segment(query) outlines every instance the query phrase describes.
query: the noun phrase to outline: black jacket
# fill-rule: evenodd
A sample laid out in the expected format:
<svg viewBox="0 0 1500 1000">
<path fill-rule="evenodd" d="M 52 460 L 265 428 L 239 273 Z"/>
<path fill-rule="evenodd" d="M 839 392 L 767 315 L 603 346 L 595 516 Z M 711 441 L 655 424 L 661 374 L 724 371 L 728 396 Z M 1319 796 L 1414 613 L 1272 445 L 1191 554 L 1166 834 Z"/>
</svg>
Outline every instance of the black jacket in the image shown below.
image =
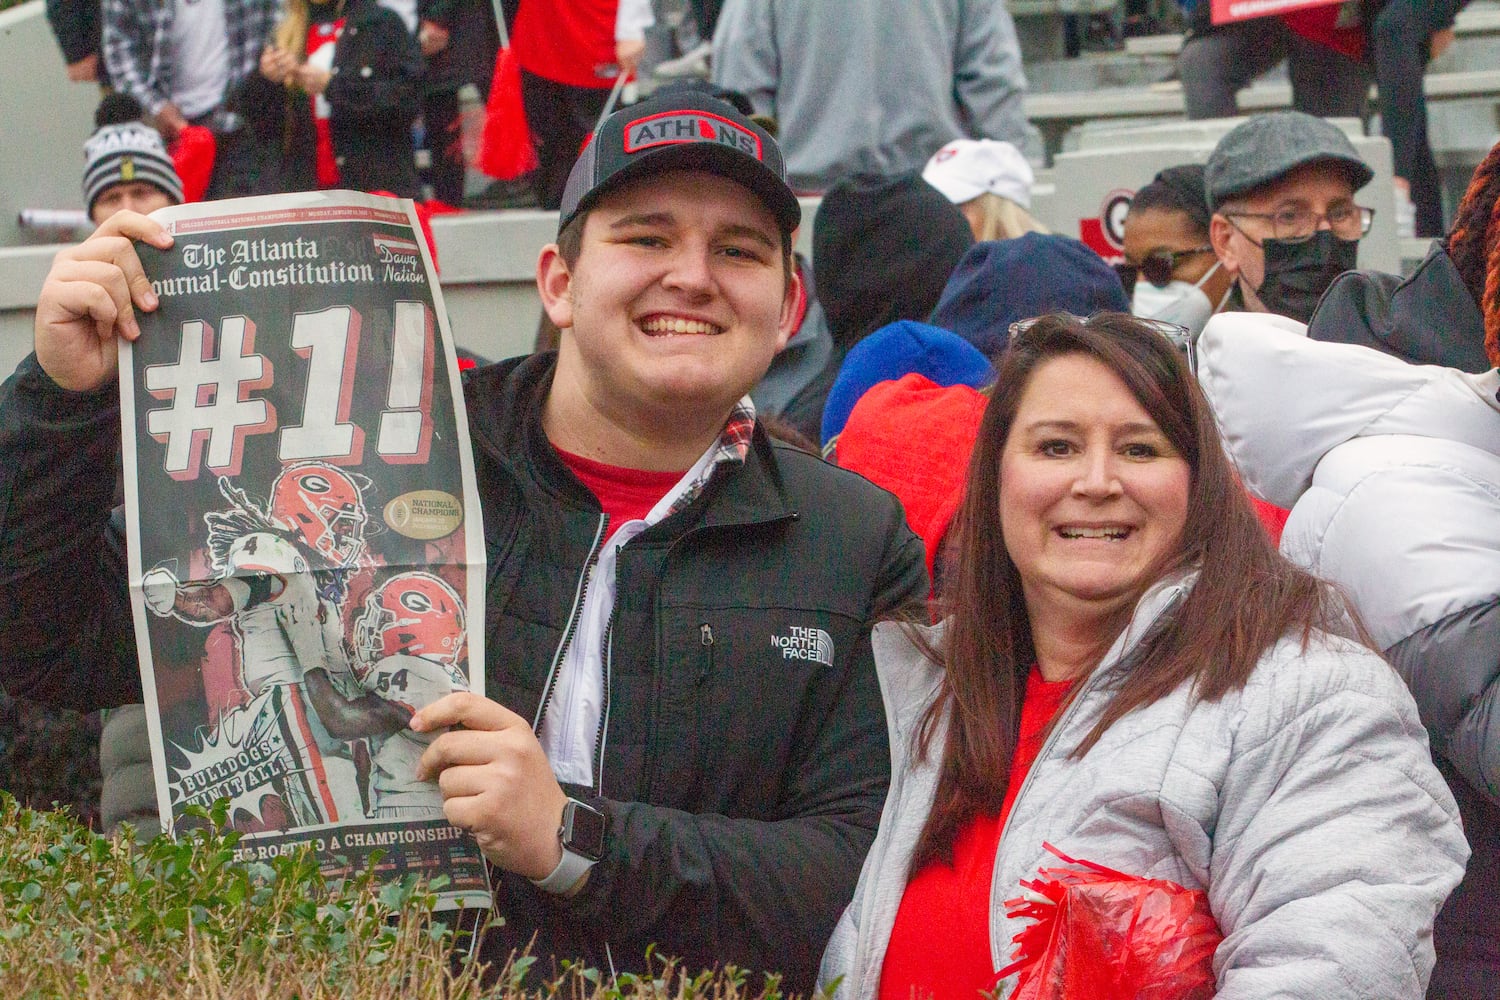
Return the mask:
<svg viewBox="0 0 1500 1000">
<path fill-rule="evenodd" d="M 1363 345 L 1415 364 L 1433 364 L 1478 374 L 1493 367 L 1486 356 L 1483 318 L 1468 289 L 1440 242 L 1435 241 L 1425 259 L 1409 278 L 1368 270 L 1348 271 L 1336 278 L 1321 298 L 1310 321 L 1308 335 L 1315 340 Z"/>
<path fill-rule="evenodd" d="M 47 19 L 61 50 L 65 63 L 71 64 L 92 55 L 100 54 L 102 23 L 100 0 L 46 0 L 45 7 Z M 99 61 L 100 74 L 105 71 L 102 55 Z"/>
<path fill-rule="evenodd" d="M 324 95 L 331 105 L 330 131 L 342 187 L 362 191 L 389 191 L 400 197 L 418 197 L 419 191 L 411 129 L 419 110 L 419 87 L 423 66 L 417 42 L 398 15 L 370 0 L 350 0 L 345 9 L 346 24 L 334 49 L 333 75 Z M 234 107 L 247 118 L 261 143 L 272 152 L 262 177 L 261 194 L 317 189 L 315 163 L 316 138 L 309 98 L 305 93 L 273 83 L 257 72 L 249 77 L 235 94 Z"/>
<path fill-rule="evenodd" d="M 510 875 L 497 878 L 497 903 L 507 922 L 486 943 L 486 957 L 499 960 L 537 931 L 542 958 L 580 956 L 596 968 L 640 971 L 648 944 L 697 968 L 723 963 L 785 973 L 788 989 L 809 992 L 826 938 L 847 902 L 877 824 L 890 771 L 885 720 L 868 640 L 871 622 L 919 601 L 928 590 L 921 548 L 894 498 L 859 477 L 767 439 L 758 427 L 744 465 L 721 467 L 697 501 L 633 539 L 618 555 L 618 587 L 606 688 L 608 702 L 593 788 L 568 791 L 595 800 L 612 818 L 606 854 L 576 898 L 559 900 Z M 140 700 L 118 519 L 105 526 L 118 441 L 117 389 L 79 395 L 58 389 L 29 358 L 0 394 L 0 683 L 18 695 L 84 709 Z M 469 372 L 466 388 L 487 549 L 486 694 L 535 721 L 602 521 L 598 502 L 567 470 L 543 436 L 539 413 L 553 374 L 550 354 Z M 777 645 L 795 628 L 825 631 L 831 643 L 801 657 Z"/>
<path fill-rule="evenodd" d="M 510 923 L 489 947 L 495 959 L 539 930 L 542 951 L 580 955 L 607 969 L 606 941 L 616 969 L 639 969 L 648 944 L 699 967 L 730 962 L 743 968 L 784 972 L 791 989 L 810 991 L 823 946 L 849 896 L 876 826 L 889 772 L 884 714 L 867 637 L 872 622 L 922 598 L 927 590 L 920 547 L 895 499 L 860 478 L 789 447 L 774 445 L 757 429 L 745 465 L 721 468 L 698 501 L 643 533 L 618 553 L 616 606 L 606 685 L 608 729 L 594 770 L 603 787 L 573 792 L 599 795 L 613 823 L 608 853 L 577 898 L 559 902 L 517 878 L 502 878 L 498 905 Z M 553 369 L 550 355 L 472 372 L 468 394 L 489 560 L 488 694 L 534 721 L 602 518 L 597 501 L 565 468 L 543 436 L 539 416 Z M 795 628 L 822 629 L 833 642 L 829 662 L 789 657 L 774 643 Z"/>
<path fill-rule="evenodd" d="M 453 92 L 464 84 L 475 84 L 483 95 L 489 92 L 499 42 L 493 4 L 488 0 L 418 0 L 418 14 L 420 21 L 430 21 L 448 30 L 450 34 L 448 45 L 427 60 L 422 86 L 425 93 Z M 506 11 L 507 19 L 513 18 L 513 13 Z"/>
</svg>

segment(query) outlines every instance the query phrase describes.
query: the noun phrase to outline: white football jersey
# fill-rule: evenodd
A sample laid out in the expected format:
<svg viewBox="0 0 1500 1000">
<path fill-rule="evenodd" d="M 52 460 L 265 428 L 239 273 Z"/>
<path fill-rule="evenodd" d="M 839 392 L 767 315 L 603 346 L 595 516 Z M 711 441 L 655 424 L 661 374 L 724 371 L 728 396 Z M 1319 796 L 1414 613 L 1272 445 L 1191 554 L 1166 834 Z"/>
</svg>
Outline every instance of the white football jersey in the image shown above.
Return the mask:
<svg viewBox="0 0 1500 1000">
<path fill-rule="evenodd" d="M 269 598 L 240 610 L 232 620 L 238 636 L 243 684 L 253 697 L 270 685 L 301 682 L 305 669 L 324 668 L 332 676 L 349 672 L 342 647 L 339 609 L 318 596 L 315 578 L 306 561 L 293 543 L 271 532 L 254 532 L 234 541 L 226 559 L 233 575 L 266 575 L 272 579 Z"/>
<path fill-rule="evenodd" d="M 373 800 L 377 816 L 383 808 L 427 808 L 437 817 L 442 816 L 442 796 L 435 782 L 418 780 L 415 775 L 418 762 L 437 733 L 416 733 L 408 728 L 395 733 L 371 738 Z M 378 661 L 363 678 L 362 683 L 367 691 L 413 712 L 448 694 L 469 689 L 466 680 L 457 669 L 433 660 L 398 653 Z"/>
</svg>

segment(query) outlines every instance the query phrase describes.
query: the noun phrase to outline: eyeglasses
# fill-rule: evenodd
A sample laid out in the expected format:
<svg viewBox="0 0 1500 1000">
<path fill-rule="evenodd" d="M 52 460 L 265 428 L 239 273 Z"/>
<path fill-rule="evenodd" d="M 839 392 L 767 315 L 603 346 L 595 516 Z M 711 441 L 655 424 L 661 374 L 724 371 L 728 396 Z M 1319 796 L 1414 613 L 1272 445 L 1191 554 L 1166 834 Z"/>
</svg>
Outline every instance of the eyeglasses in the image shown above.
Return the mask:
<svg viewBox="0 0 1500 1000">
<path fill-rule="evenodd" d="M 1132 317 L 1133 321 L 1151 329 L 1166 339 L 1183 355 L 1190 375 L 1197 379 L 1196 347 L 1198 335 L 1188 328 L 1165 320 L 1139 317 Z M 1038 316 L 1012 322 L 1008 328 L 1009 342 L 1012 346 L 1043 318 Z M 1067 314 L 1080 323 L 1087 323 L 1089 318 Z"/>
<path fill-rule="evenodd" d="M 1324 220 L 1339 239 L 1358 240 L 1369 233 L 1376 210 L 1352 204 L 1335 205 L 1325 213 L 1317 213 L 1306 207 L 1285 208 L 1273 213 L 1231 212 L 1222 213 L 1232 222 L 1237 218 L 1254 218 L 1270 222 L 1273 238 L 1283 242 L 1301 242 L 1311 238 Z M 1261 243 L 1237 225 L 1241 232 L 1257 246 Z"/>
<path fill-rule="evenodd" d="M 1175 272 L 1182 259 L 1214 251 L 1211 245 L 1197 247 L 1175 251 L 1159 249 L 1146 256 L 1139 264 L 1125 261 L 1113 265 L 1127 293 L 1131 293 L 1139 277 L 1143 277 L 1156 287 L 1163 288 L 1171 283 Z"/>
</svg>

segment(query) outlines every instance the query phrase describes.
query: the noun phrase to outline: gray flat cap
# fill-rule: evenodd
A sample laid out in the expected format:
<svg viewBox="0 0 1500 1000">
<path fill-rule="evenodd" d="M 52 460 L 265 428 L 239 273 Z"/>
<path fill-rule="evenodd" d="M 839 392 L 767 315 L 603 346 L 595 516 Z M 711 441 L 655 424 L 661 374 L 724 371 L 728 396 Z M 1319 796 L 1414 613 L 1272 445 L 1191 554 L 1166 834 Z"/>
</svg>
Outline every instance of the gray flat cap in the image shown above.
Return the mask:
<svg viewBox="0 0 1500 1000">
<path fill-rule="evenodd" d="M 1297 111 L 1279 111 L 1253 116 L 1230 131 L 1217 144 L 1206 163 L 1205 184 L 1208 207 L 1213 210 L 1230 198 L 1259 188 L 1280 178 L 1299 166 L 1320 161 L 1330 161 L 1346 170 L 1353 188 L 1358 191 L 1373 178 L 1373 171 L 1363 161 L 1344 132 L 1324 119 Z"/>
</svg>

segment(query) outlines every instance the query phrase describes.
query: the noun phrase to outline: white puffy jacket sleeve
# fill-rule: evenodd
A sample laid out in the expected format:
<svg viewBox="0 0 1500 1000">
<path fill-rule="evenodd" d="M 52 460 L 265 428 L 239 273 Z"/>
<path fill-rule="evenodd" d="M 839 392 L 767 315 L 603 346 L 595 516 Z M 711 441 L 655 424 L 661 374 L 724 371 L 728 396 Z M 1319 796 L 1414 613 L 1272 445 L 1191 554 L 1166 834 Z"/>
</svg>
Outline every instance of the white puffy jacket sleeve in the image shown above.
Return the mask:
<svg viewBox="0 0 1500 1000">
<path fill-rule="evenodd" d="M 1280 659 L 1283 668 L 1257 671 L 1247 687 L 1229 765 L 1222 778 L 1209 881 L 1210 904 L 1225 936 L 1214 957 L 1218 1000 L 1270 1000 L 1283 997 L 1422 998 L 1434 963 L 1431 929 L 1436 912 L 1461 877 L 1468 854 L 1453 797 L 1431 761 L 1424 732 L 1411 698 L 1394 671 L 1374 654 L 1347 641 L 1319 634 L 1304 653 L 1297 638 L 1285 639 L 1267 655 Z"/>
<path fill-rule="evenodd" d="M 1375 434 L 1410 433 L 1487 443 L 1495 441 L 1500 420 L 1483 397 L 1484 386 L 1494 375 L 1472 376 L 1451 369 L 1412 365 L 1361 346 L 1311 341 L 1305 335 L 1305 326 L 1276 315 L 1241 313 L 1213 317 L 1197 344 L 1198 378 L 1214 409 L 1226 445 L 1251 493 L 1278 506 L 1290 509 L 1311 483 L 1313 472 L 1325 454 L 1346 441 Z"/>
</svg>

